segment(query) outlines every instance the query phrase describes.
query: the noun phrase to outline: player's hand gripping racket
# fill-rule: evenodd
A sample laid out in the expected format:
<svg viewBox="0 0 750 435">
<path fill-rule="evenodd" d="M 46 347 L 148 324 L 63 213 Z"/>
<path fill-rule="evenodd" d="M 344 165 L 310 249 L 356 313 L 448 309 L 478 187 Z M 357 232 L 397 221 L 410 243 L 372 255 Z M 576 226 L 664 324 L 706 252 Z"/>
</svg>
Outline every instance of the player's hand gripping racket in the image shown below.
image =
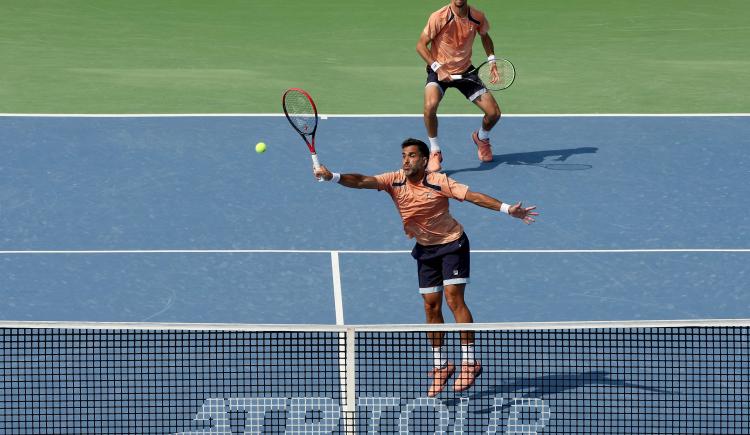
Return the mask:
<svg viewBox="0 0 750 435">
<path fill-rule="evenodd" d="M 315 144 L 315 138 L 318 122 L 318 113 L 314 102 L 311 96 L 304 90 L 297 88 L 290 88 L 285 91 L 282 98 L 282 106 L 287 119 L 295 130 L 301 135 L 307 146 L 311 154 L 313 165 L 316 170 L 320 168 L 320 164 L 316 153 Z M 321 177 L 317 181 L 324 181 Z"/>
<path fill-rule="evenodd" d="M 489 90 L 494 91 L 502 90 L 511 86 L 515 78 L 515 69 L 513 65 L 509 60 L 497 57 L 495 61 L 487 61 L 483 63 L 478 67 L 462 75 L 451 75 L 451 80 L 469 80 L 481 83 Z"/>
</svg>

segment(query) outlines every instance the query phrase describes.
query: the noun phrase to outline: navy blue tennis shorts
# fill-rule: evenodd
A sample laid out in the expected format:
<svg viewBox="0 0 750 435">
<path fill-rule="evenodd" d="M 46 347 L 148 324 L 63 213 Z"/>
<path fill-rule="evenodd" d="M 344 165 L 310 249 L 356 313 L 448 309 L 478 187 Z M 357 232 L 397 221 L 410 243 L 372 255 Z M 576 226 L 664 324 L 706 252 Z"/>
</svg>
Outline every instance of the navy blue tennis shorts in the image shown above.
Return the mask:
<svg viewBox="0 0 750 435">
<path fill-rule="evenodd" d="M 449 243 L 425 246 L 417 243 L 412 251 L 412 255 L 417 261 L 419 284 L 419 293 L 425 294 L 443 291 L 445 285 L 460 284 L 469 284 L 470 268 L 470 247 L 468 238 L 464 232 L 459 239 Z"/>
<path fill-rule="evenodd" d="M 430 84 L 439 86 L 442 94 L 444 94 L 447 88 L 453 87 L 459 90 L 468 100 L 473 102 L 478 97 L 487 92 L 487 89 L 482 85 L 477 73 L 473 72 L 474 79 L 470 80 L 464 79 L 447 82 L 438 81 L 437 73 L 432 70 L 430 66 L 427 66 L 427 75 L 426 86 L 429 86 Z M 466 76 L 465 73 L 474 69 L 473 64 L 462 76 Z"/>
</svg>

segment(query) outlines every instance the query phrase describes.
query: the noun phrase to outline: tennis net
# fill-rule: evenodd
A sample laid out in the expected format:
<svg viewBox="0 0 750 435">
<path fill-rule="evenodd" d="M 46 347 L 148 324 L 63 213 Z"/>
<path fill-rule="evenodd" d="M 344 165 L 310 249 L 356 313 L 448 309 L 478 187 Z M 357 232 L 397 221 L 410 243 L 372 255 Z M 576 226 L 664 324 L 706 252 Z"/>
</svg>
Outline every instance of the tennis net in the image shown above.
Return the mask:
<svg viewBox="0 0 750 435">
<path fill-rule="evenodd" d="M 618 434 L 750 434 L 750 320 L 717 321 L 436 325 L 325 326 L 56 323 L 0 323 L 0 434 L 140 434 L 391 433 Z M 425 334 L 429 331 L 445 331 L 448 356 L 460 366 L 459 329 L 475 329 L 476 355 L 484 370 L 472 388 L 457 394 L 450 383 L 436 398 L 426 396 L 433 356 Z"/>
</svg>

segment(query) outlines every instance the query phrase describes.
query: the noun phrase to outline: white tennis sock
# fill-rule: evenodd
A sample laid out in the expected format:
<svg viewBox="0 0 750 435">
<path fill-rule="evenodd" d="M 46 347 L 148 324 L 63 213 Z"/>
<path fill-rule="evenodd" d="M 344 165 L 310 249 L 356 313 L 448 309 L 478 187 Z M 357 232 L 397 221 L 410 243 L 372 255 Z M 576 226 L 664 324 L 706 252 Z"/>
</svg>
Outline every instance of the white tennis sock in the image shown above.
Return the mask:
<svg viewBox="0 0 750 435">
<path fill-rule="evenodd" d="M 478 132 L 478 136 L 480 140 L 487 140 L 489 137 L 489 131 L 485 130 L 482 128 L 480 128 Z"/>
<path fill-rule="evenodd" d="M 430 146 L 430 150 L 431 152 L 435 152 L 440 151 L 440 148 L 438 142 L 438 138 L 436 137 L 429 137 Z"/>
<path fill-rule="evenodd" d="M 474 343 L 466 345 L 461 344 L 462 354 L 462 361 L 465 363 L 475 363 Z"/>
<path fill-rule="evenodd" d="M 447 356 L 443 351 L 441 346 L 437 348 L 432 348 L 433 354 L 434 366 L 437 368 L 442 368 L 446 366 L 448 362 Z"/>
</svg>

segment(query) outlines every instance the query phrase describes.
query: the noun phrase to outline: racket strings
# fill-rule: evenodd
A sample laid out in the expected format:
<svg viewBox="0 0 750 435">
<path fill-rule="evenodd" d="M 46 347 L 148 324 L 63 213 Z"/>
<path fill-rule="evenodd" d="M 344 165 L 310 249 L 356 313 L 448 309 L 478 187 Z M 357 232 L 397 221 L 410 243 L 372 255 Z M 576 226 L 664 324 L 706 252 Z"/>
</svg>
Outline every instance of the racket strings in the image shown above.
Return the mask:
<svg viewBox="0 0 750 435">
<path fill-rule="evenodd" d="M 315 130 L 317 119 L 314 108 L 307 96 L 300 92 L 293 91 L 287 93 L 284 99 L 284 103 L 289 119 L 296 128 L 303 134 L 310 134 Z"/>
<path fill-rule="evenodd" d="M 486 64 L 481 67 L 478 72 L 479 78 L 488 89 L 498 90 L 507 88 L 513 81 L 515 77 L 515 69 L 510 62 L 503 60 L 498 60 L 496 63 L 499 80 L 493 83 L 492 81 L 491 68 L 491 64 Z"/>
</svg>

